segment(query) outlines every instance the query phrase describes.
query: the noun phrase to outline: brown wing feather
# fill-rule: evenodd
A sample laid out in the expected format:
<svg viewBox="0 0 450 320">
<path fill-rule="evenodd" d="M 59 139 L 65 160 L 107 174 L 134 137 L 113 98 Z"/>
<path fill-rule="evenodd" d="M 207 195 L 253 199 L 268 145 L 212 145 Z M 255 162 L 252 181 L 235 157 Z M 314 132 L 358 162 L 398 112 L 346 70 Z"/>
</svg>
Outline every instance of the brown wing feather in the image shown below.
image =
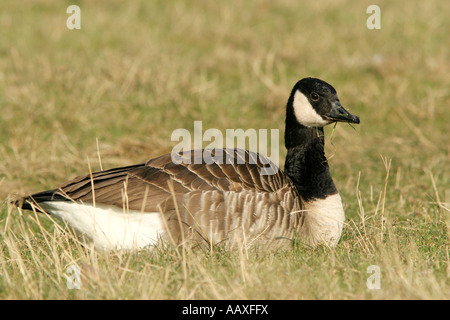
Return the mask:
<svg viewBox="0 0 450 320">
<path fill-rule="evenodd" d="M 256 153 L 241 150 L 225 149 L 224 155 L 228 155 L 229 164 L 218 161 L 211 163 L 205 163 L 201 157 L 202 153 L 197 151 L 191 151 L 187 158 L 191 163 L 175 164 L 171 158 L 171 154 L 164 155 L 141 164 L 98 172 L 78 177 L 63 184 L 51 194 L 49 199 L 40 199 L 40 201 L 59 199 L 63 196 L 70 199 L 86 202 L 94 202 L 103 204 L 121 207 L 125 206 L 132 210 L 159 211 L 159 205 L 168 209 L 174 206 L 169 204 L 175 198 L 181 201 L 184 195 L 194 192 L 219 191 L 223 192 L 232 191 L 252 190 L 262 192 L 274 192 L 280 189 L 287 181 L 287 176 L 279 170 L 273 175 L 261 175 L 261 169 L 265 167 Z M 202 160 L 202 164 L 195 164 L 200 160 Z M 214 150 L 210 154 L 215 155 Z"/>
</svg>

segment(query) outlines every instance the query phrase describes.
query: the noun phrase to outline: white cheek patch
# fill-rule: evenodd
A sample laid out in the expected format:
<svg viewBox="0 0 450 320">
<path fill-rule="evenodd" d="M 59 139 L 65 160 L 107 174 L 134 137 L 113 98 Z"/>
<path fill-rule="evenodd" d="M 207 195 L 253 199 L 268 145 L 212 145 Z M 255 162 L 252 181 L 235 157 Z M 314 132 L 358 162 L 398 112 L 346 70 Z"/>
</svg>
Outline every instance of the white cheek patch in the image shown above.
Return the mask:
<svg viewBox="0 0 450 320">
<path fill-rule="evenodd" d="M 293 103 L 294 113 L 298 122 L 303 125 L 309 127 L 317 127 L 324 126 L 330 123 L 330 121 L 323 119 L 315 110 L 305 95 L 299 91 L 296 91 Z"/>
</svg>

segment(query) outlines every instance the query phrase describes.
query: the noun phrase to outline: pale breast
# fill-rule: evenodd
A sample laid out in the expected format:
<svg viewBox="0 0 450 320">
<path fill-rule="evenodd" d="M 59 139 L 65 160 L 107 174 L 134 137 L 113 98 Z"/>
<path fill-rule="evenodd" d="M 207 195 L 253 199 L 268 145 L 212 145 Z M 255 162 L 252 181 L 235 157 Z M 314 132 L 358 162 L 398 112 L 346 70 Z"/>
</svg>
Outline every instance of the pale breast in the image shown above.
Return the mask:
<svg viewBox="0 0 450 320">
<path fill-rule="evenodd" d="M 310 202 L 304 202 L 304 214 L 305 218 L 302 232 L 300 234 L 303 241 L 313 246 L 323 243 L 330 246 L 335 246 L 341 237 L 343 226 L 344 226 L 345 216 L 340 195 L 338 193 L 329 196 L 324 199 L 316 199 Z"/>
</svg>

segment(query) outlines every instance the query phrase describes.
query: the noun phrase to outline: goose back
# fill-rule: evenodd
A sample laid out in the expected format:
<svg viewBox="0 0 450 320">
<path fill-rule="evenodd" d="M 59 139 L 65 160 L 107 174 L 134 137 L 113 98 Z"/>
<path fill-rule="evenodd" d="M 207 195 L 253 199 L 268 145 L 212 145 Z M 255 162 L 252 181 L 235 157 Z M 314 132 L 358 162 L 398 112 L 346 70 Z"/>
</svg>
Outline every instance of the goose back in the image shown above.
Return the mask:
<svg viewBox="0 0 450 320">
<path fill-rule="evenodd" d="M 226 149 L 220 150 L 226 157 L 215 157 L 217 150 L 206 150 L 211 153 L 212 161 L 204 162 L 204 150 L 193 150 L 184 155 L 184 162 L 175 164 L 170 153 L 141 164 L 97 172 L 78 177 L 61 185 L 59 188 L 30 196 L 27 200 L 39 203 L 50 201 L 69 201 L 122 208 L 126 211 L 139 212 L 143 215 L 158 212 L 162 214 L 164 230 L 160 235 L 165 239 L 178 244 L 185 240 L 192 240 L 196 242 L 236 244 L 240 241 L 249 244 L 264 243 L 264 246 L 277 247 L 289 245 L 302 224 L 301 199 L 291 179 L 281 170 L 277 169 L 270 175 L 262 175 L 261 171 L 270 166 L 275 166 L 268 159 L 256 153 L 239 149 Z"/>
</svg>

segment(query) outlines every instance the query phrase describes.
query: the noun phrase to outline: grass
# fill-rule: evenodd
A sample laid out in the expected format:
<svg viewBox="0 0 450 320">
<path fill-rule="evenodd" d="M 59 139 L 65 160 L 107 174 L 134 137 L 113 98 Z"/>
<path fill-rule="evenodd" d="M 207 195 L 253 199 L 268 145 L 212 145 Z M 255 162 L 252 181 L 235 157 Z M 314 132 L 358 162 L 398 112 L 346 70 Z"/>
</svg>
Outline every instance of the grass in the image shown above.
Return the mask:
<svg viewBox="0 0 450 320">
<path fill-rule="evenodd" d="M 381 30 L 367 30 L 365 9 L 373 2 L 329 1 L 309 3 L 290 0 L 278 1 L 189 2 L 137 1 L 127 4 L 115 1 L 80 2 L 82 30 L 66 29 L 66 7 L 73 3 L 41 0 L 25 5 L 3 0 L 0 6 L 0 199 L 5 199 L 0 215 L 0 299 L 448 299 L 450 288 L 449 227 L 450 177 L 449 173 L 450 153 L 448 135 L 450 91 L 448 29 L 449 3 L 436 0 L 418 3 L 378 1 L 381 11 Z M 160 248 L 151 252 L 99 252 L 88 246 L 82 246 L 65 225 L 56 225 L 47 217 L 24 212 L 23 216 L 5 201 L 11 197 L 51 188 L 77 175 L 88 172 L 88 162 L 95 171 L 100 168 L 97 151 L 101 154 L 103 169 L 140 162 L 170 151 L 176 143 L 170 141 L 172 130 L 179 128 L 193 130 L 193 120 L 203 120 L 203 128 L 283 129 L 285 105 L 291 86 L 303 76 L 318 76 L 336 87 L 343 105 L 361 117 L 361 126 L 327 128 L 327 151 L 334 178 L 345 204 L 347 219 L 342 240 L 336 248 L 305 248 L 299 244 L 287 251 L 265 252 L 249 249 L 227 251 L 219 246 L 206 250 Z M 68 290 L 66 277 L 71 264 L 81 268 L 81 290 Z M 381 289 L 372 291 L 367 286 L 367 267 L 377 265 L 381 272 Z M 287 151 L 281 148 L 281 164 Z"/>
</svg>

